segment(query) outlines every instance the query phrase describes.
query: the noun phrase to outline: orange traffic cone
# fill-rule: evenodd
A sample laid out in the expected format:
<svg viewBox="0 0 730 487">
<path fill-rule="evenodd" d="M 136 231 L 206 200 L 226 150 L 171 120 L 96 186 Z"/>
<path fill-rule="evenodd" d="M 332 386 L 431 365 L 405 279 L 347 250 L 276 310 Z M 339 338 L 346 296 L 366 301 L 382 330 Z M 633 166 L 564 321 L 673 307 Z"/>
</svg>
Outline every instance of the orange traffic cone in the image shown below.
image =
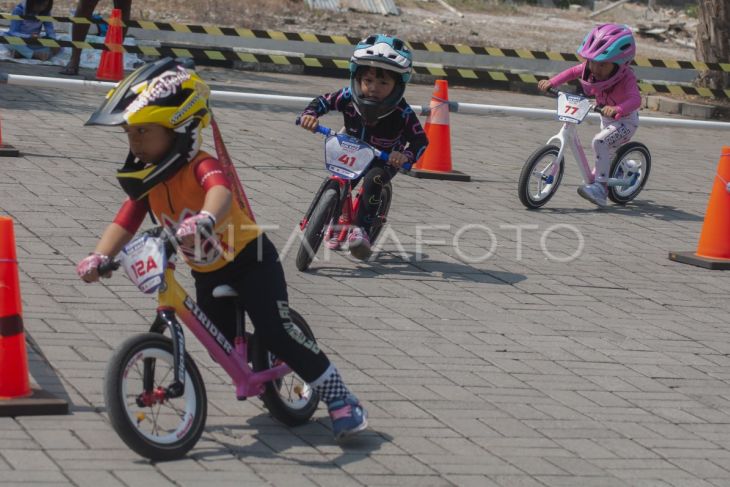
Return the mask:
<svg viewBox="0 0 730 487">
<path fill-rule="evenodd" d="M 47 414 L 67 414 L 68 404 L 39 389 L 31 388 L 29 382 L 28 362 L 24 336 L 17 264 L 12 219 L 0 216 L 0 416 L 7 416 Z"/>
<path fill-rule="evenodd" d="M 670 260 L 711 269 L 730 269 L 730 146 L 723 146 L 722 152 L 707 209 L 698 245 L 697 252 L 669 252 Z"/>
<path fill-rule="evenodd" d="M 419 178 L 454 180 L 461 181 L 470 181 L 470 176 L 457 171 L 452 170 L 449 118 L 448 85 L 446 80 L 436 80 L 435 87 L 430 103 L 429 114 L 425 126 L 425 130 L 430 144 L 409 174 Z"/>
<path fill-rule="evenodd" d="M 96 76 L 98 80 L 119 81 L 124 77 L 122 41 L 123 41 L 121 13 L 121 9 L 113 9 L 108 24 L 108 29 L 104 43 L 109 49 L 102 51 L 101 58 L 98 67 Z"/>
<path fill-rule="evenodd" d="M 3 143 L 2 137 L 1 118 L 0 120 L 0 157 L 15 157 L 19 156 L 19 151 L 12 146 L 7 144 Z"/>
</svg>

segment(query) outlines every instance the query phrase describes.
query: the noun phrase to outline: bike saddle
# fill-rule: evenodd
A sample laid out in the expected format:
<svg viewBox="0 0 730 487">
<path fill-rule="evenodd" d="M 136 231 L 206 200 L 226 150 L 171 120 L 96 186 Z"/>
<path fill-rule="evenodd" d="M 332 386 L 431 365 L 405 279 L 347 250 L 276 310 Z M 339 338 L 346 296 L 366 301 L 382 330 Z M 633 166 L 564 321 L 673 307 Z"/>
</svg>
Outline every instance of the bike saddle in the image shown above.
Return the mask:
<svg viewBox="0 0 730 487">
<path fill-rule="evenodd" d="M 212 293 L 213 297 L 218 298 L 224 298 L 237 297 L 238 295 L 237 291 L 229 285 L 219 285 L 213 289 Z"/>
</svg>

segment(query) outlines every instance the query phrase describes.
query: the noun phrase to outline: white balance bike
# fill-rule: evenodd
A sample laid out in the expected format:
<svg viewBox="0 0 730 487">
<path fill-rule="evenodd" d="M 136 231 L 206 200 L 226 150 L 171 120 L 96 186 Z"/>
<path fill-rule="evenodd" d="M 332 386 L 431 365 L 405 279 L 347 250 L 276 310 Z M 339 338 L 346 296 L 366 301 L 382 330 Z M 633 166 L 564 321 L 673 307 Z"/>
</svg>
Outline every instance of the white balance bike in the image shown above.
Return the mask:
<svg viewBox="0 0 730 487">
<path fill-rule="evenodd" d="M 602 108 L 592 105 L 590 99 L 582 96 L 550 89 L 549 92 L 558 97 L 557 110 L 558 120 L 564 122 L 560 132 L 549 139 L 546 145 L 534 152 L 527 160 L 520 174 L 518 193 L 521 202 L 529 209 L 537 209 L 546 204 L 557 191 L 563 176 L 566 144 L 569 148 L 578 164 L 584 184 L 594 183 L 594 171 L 589 165 L 576 128 L 586 117 L 590 111 L 600 112 Z M 631 141 L 619 147 L 610 167 L 608 185 L 608 198 L 615 203 L 623 205 L 634 199 L 641 191 L 647 182 L 651 168 L 651 154 L 644 144 Z"/>
</svg>

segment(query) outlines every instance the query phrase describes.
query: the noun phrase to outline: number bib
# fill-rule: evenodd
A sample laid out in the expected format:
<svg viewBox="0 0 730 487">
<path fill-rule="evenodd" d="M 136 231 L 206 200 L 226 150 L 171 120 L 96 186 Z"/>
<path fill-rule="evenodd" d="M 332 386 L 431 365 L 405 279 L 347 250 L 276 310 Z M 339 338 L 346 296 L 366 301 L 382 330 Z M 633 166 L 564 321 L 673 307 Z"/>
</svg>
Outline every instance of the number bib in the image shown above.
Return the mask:
<svg viewBox="0 0 730 487">
<path fill-rule="evenodd" d="M 163 277 L 166 266 L 166 263 L 163 240 L 159 238 L 155 238 L 149 235 L 142 234 L 126 245 L 120 254 L 120 260 L 125 271 L 132 282 L 144 293 L 152 293 L 158 290 L 163 283 Z"/>
<path fill-rule="evenodd" d="M 376 156 L 375 151 L 369 146 L 358 139 L 345 134 L 335 134 L 337 135 L 327 137 L 325 144 L 325 161 L 326 169 L 335 175 L 348 179 L 355 179 L 365 172 L 373 160 Z"/>
<path fill-rule="evenodd" d="M 561 92 L 558 98 L 558 117 L 559 121 L 577 124 L 581 123 L 585 118 L 590 110 L 591 106 L 590 99 L 578 95 L 574 95 Z"/>
</svg>

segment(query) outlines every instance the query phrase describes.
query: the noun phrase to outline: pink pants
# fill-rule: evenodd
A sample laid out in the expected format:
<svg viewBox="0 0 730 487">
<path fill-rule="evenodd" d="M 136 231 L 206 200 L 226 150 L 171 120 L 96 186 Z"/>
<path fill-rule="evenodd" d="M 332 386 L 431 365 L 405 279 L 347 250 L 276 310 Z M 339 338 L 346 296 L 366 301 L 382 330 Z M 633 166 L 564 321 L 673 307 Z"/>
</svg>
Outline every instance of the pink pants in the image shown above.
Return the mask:
<svg viewBox="0 0 730 487">
<path fill-rule="evenodd" d="M 592 144 L 596 158 L 595 167 L 595 182 L 606 183 L 608 180 L 611 162 L 618 148 L 630 140 L 638 128 L 638 112 L 634 112 L 629 115 L 617 120 L 601 116 L 601 130 L 593 139 Z"/>
</svg>

